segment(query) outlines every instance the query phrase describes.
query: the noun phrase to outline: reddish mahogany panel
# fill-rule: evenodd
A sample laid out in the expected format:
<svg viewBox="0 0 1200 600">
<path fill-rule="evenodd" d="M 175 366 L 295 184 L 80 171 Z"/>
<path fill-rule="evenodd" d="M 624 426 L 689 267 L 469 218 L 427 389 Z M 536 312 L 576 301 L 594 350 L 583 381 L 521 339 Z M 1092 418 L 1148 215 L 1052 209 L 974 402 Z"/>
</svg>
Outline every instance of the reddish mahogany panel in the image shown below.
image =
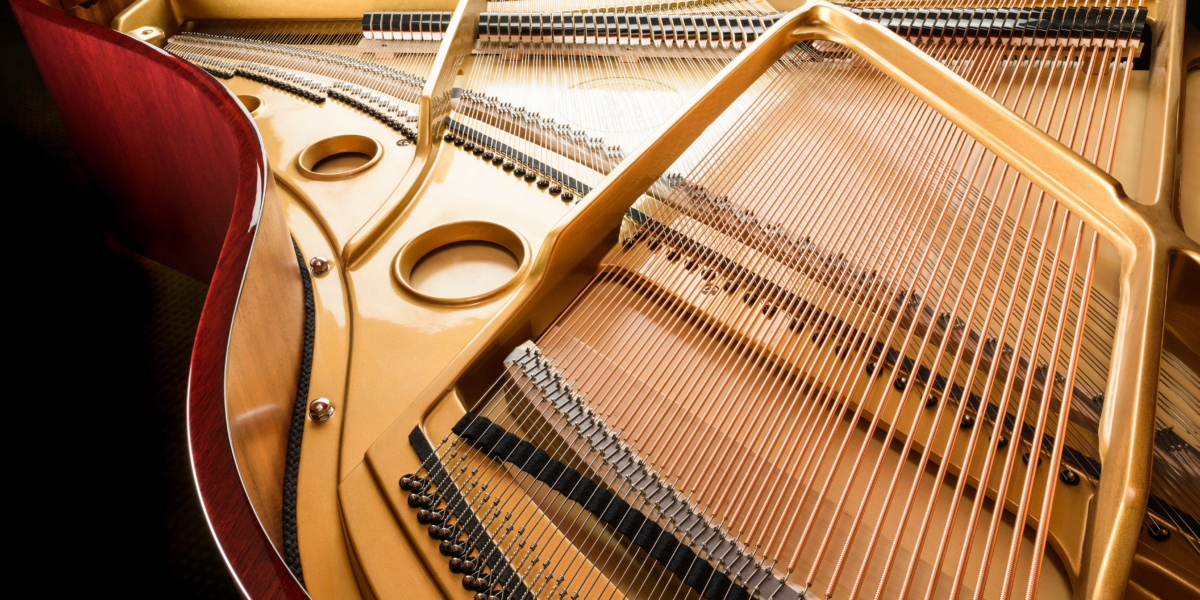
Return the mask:
<svg viewBox="0 0 1200 600">
<path fill-rule="evenodd" d="M 124 35 L 53 10 L 35 1 L 12 0 L 13 8 L 90 183 L 99 200 L 111 234 L 131 249 L 207 283 L 214 272 L 231 217 L 239 167 L 237 142 L 230 121 L 233 115 L 223 115 L 213 86 L 199 83 L 205 75 L 165 52 Z"/>
<path fill-rule="evenodd" d="M 210 284 L 192 355 L 188 403 L 188 423 L 193 467 L 201 500 L 214 535 L 244 594 L 253 599 L 306 597 L 261 528 L 241 484 L 228 435 L 224 397 L 225 358 L 235 307 L 266 193 L 267 165 L 256 128 L 237 100 L 207 74 L 161 50 L 124 35 L 53 10 L 34 0 L 9 0 L 91 184 L 104 201 L 114 236 L 133 249 Z"/>
</svg>

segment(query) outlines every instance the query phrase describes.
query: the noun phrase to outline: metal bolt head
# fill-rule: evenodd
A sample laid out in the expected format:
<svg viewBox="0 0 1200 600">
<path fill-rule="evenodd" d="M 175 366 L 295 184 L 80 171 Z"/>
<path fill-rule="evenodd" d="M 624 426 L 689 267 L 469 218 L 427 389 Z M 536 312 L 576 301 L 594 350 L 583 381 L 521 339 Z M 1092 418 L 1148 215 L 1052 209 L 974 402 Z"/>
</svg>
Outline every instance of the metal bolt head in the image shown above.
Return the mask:
<svg viewBox="0 0 1200 600">
<path fill-rule="evenodd" d="M 310 267 L 312 272 L 317 275 L 322 275 L 328 272 L 332 268 L 332 263 L 330 260 L 320 256 L 315 256 L 310 261 Z"/>
<path fill-rule="evenodd" d="M 325 398 L 316 398 L 309 403 L 309 418 L 314 421 L 321 422 L 328 420 L 334 414 L 335 410 L 329 400 Z"/>
<path fill-rule="evenodd" d="M 1172 535 L 1170 530 L 1153 522 L 1151 522 L 1147 529 L 1149 536 L 1157 541 L 1165 541 Z"/>
<path fill-rule="evenodd" d="M 151 26 L 147 26 L 131 31 L 130 35 L 144 42 L 161 47 L 166 46 L 166 38 L 164 30 L 160 28 Z"/>
<path fill-rule="evenodd" d="M 1076 485 L 1081 481 L 1077 473 L 1070 469 L 1063 469 L 1060 473 L 1059 477 L 1064 484 L 1072 486 Z"/>
</svg>

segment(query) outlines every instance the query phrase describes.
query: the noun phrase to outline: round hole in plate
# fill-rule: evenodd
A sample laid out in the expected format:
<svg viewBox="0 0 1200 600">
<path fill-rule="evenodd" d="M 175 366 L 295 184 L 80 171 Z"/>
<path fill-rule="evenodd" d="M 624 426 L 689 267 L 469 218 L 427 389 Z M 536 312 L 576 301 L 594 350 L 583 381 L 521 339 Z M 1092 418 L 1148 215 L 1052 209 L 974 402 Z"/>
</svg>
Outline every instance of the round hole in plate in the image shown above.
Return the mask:
<svg viewBox="0 0 1200 600">
<path fill-rule="evenodd" d="M 409 281 L 413 288 L 425 295 L 446 298 L 454 298 L 472 296 L 492 290 L 504 284 L 514 275 L 519 267 L 515 257 L 506 248 L 490 242 L 478 241 L 463 241 L 445 245 L 433 250 L 417 261 L 409 275 Z"/>
<path fill-rule="evenodd" d="M 393 266 L 393 276 L 406 291 L 422 299 L 439 304 L 469 304 L 487 299 L 513 286 L 528 269 L 530 250 L 524 238 L 507 227 L 484 221 L 464 221 L 439 226 L 425 232 L 410 240 L 398 253 Z"/>
<path fill-rule="evenodd" d="M 315 164 L 312 168 L 313 172 L 324 175 L 335 175 L 347 173 L 353 171 L 362 167 L 371 161 L 372 157 L 366 154 L 357 152 L 343 152 L 326 157 Z"/>
<path fill-rule="evenodd" d="M 318 180 L 337 180 L 354 176 L 370 168 L 379 161 L 383 153 L 383 147 L 379 142 L 369 137 L 358 135 L 341 135 L 322 140 L 307 147 L 298 157 L 298 169 L 308 178 Z"/>
<path fill-rule="evenodd" d="M 251 95 L 238 95 L 237 98 L 244 106 L 249 113 L 253 116 L 261 109 L 264 103 L 259 97 Z"/>
</svg>

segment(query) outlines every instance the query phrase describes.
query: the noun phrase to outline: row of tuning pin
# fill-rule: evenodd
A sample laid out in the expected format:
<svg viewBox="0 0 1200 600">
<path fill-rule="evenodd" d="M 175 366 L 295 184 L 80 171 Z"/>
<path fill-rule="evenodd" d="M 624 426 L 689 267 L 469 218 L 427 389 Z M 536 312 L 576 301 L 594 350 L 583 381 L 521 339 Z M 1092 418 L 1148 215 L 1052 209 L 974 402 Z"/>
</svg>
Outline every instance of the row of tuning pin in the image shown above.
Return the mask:
<svg viewBox="0 0 1200 600">
<path fill-rule="evenodd" d="M 328 95 L 353 107 L 373 117 L 392 129 L 399 132 L 411 142 L 416 142 L 416 133 L 407 125 L 418 120 L 416 112 L 408 109 L 396 98 L 358 85 L 343 81 L 337 81 L 329 86 Z"/>
<path fill-rule="evenodd" d="M 459 525 L 450 523 L 451 514 L 442 495 L 435 490 L 432 480 L 411 474 L 402 477 L 399 482 L 401 489 L 409 492 L 407 503 L 412 508 L 417 509 L 416 517 L 419 523 L 427 526 L 427 532 L 432 539 L 439 540 L 438 550 L 441 554 L 449 558 L 448 565 L 451 572 L 463 575 L 462 584 L 465 589 L 475 592 L 474 600 L 506 600 L 503 587 L 497 585 L 483 560 L 478 555 L 472 556 L 473 547 L 469 540 L 461 538 L 465 533 Z"/>
<path fill-rule="evenodd" d="M 600 152 L 610 159 L 623 160 L 626 155 L 619 145 L 607 145 L 602 138 L 589 136 L 585 131 L 575 129 L 564 123 L 558 123 L 551 117 L 542 117 L 539 112 L 531 111 L 523 107 L 514 107 L 511 103 L 502 102 L 499 98 L 467 90 L 461 90 L 459 97 L 483 106 L 497 113 L 519 119 L 548 133 L 552 133 L 579 145 L 583 145 L 594 151 Z"/>
<path fill-rule="evenodd" d="M 235 74 L 293 93 L 317 103 L 325 102 L 330 88 L 322 83 L 317 82 L 306 76 L 286 70 L 248 61 L 244 61 L 238 65 Z"/>
<path fill-rule="evenodd" d="M 363 60 L 296 46 L 220 35 L 190 32 L 184 32 L 171 37 L 171 43 L 195 43 L 226 48 L 233 48 L 277 56 L 335 65 L 339 67 L 422 88 L 426 82 L 426 78 L 385 66 Z"/>
</svg>

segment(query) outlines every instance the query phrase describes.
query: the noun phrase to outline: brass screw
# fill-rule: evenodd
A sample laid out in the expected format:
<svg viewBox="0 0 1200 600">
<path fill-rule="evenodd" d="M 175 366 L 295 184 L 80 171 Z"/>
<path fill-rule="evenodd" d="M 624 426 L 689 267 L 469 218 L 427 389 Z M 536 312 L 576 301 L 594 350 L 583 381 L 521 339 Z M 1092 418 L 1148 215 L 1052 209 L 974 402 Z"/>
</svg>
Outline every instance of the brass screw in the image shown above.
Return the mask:
<svg viewBox="0 0 1200 600">
<path fill-rule="evenodd" d="M 322 422 L 327 420 L 334 414 L 335 410 L 329 400 L 325 398 L 316 398 L 309 403 L 309 418 L 316 422 Z"/>
<path fill-rule="evenodd" d="M 331 269 L 332 261 L 323 257 L 315 256 L 310 261 L 310 268 L 314 275 L 322 275 L 326 273 Z"/>
</svg>

